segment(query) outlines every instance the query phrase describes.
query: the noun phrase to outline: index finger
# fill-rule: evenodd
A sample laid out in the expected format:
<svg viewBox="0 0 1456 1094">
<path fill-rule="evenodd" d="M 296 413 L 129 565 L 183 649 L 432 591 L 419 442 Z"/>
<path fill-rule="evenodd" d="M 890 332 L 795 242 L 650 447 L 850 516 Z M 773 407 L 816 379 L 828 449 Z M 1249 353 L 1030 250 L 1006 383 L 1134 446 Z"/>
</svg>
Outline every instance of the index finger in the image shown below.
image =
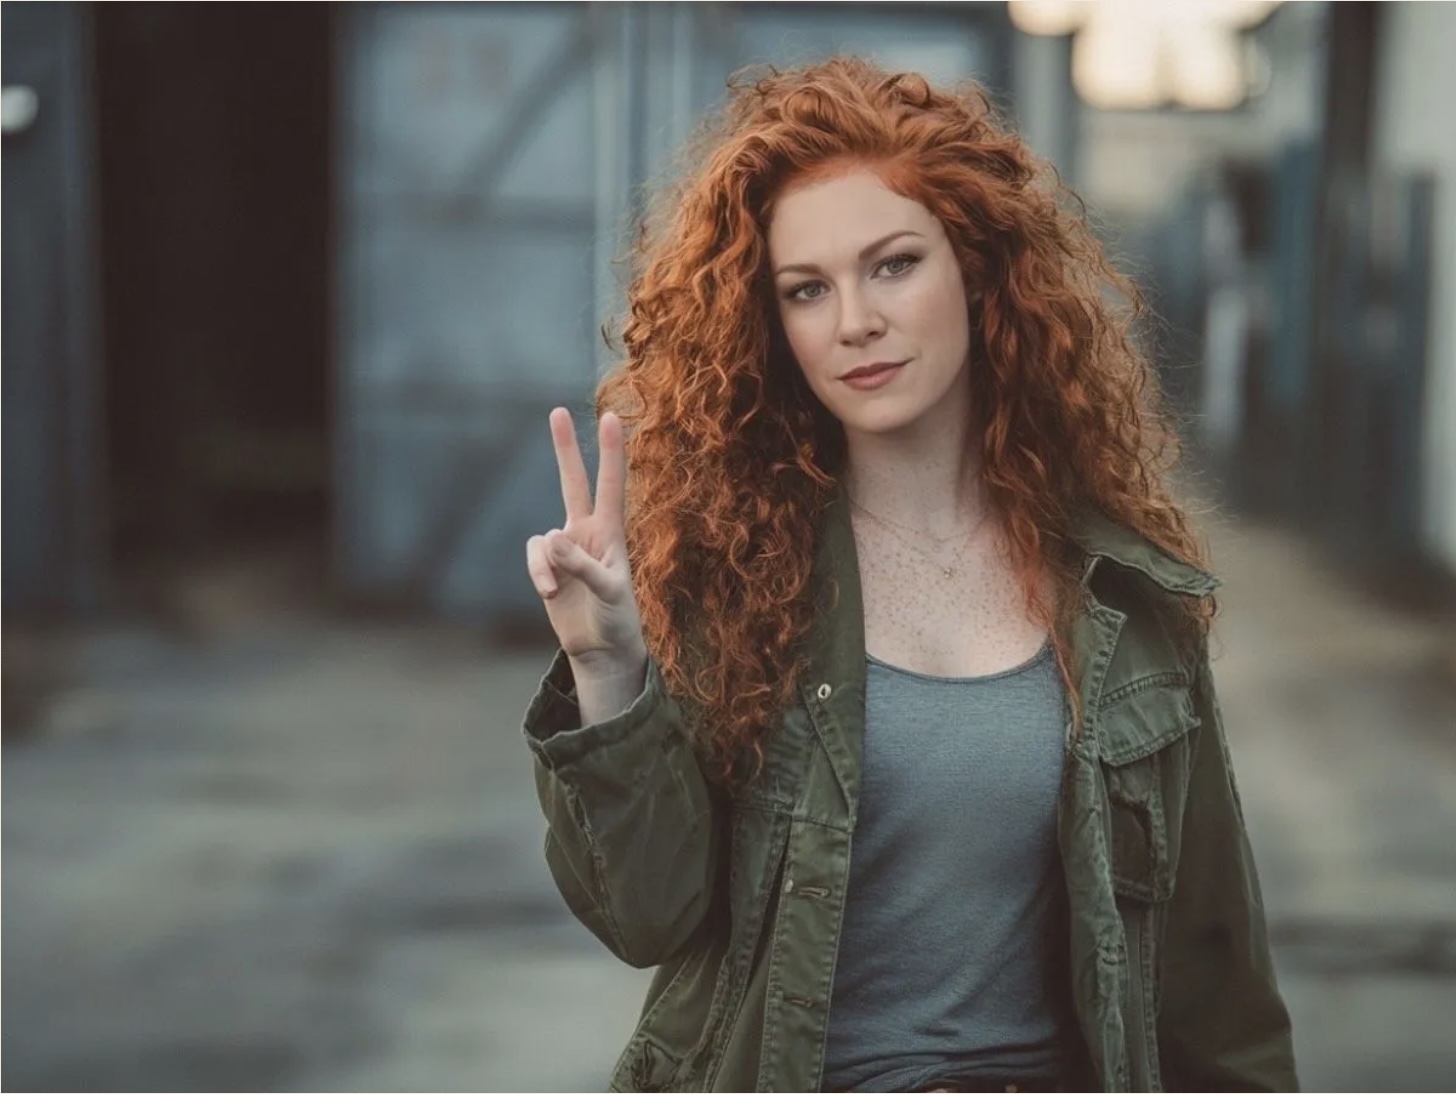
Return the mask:
<svg viewBox="0 0 1456 1094">
<path fill-rule="evenodd" d="M 563 499 L 567 520 L 589 517 L 592 510 L 591 494 L 585 467 L 578 445 L 574 427 L 569 411 L 562 407 L 552 409 L 550 416 L 550 427 L 557 460 Z"/>
<path fill-rule="evenodd" d="M 602 417 L 599 427 L 599 458 L 596 499 L 596 512 L 605 518 L 614 521 L 618 528 L 625 526 L 625 488 L 626 466 L 624 429 L 621 420 L 614 412 L 607 412 Z"/>
</svg>

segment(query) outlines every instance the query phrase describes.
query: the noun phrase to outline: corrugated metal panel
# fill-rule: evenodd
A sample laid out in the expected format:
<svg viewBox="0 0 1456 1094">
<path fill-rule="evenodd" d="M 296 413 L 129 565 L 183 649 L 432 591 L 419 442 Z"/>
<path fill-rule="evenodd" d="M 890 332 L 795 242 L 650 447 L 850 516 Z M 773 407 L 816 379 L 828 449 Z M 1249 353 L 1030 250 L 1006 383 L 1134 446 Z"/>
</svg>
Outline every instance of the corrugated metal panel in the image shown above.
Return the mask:
<svg viewBox="0 0 1456 1094">
<path fill-rule="evenodd" d="M 720 96 L 728 72 L 750 61 L 786 64 L 846 49 L 946 79 L 974 73 L 1005 87 L 1003 17 L 969 7 L 673 4 L 363 5 L 349 9 L 341 45 L 340 148 L 338 557 L 343 580 L 350 591 L 484 619 L 540 614 L 522 562 L 524 540 L 562 519 L 555 467 L 545 423 L 549 407 L 563 403 L 579 411 L 579 434 L 590 436 L 590 395 L 606 356 L 596 332 L 619 305 L 617 258 L 639 183 L 659 171 L 700 110 Z"/>
</svg>

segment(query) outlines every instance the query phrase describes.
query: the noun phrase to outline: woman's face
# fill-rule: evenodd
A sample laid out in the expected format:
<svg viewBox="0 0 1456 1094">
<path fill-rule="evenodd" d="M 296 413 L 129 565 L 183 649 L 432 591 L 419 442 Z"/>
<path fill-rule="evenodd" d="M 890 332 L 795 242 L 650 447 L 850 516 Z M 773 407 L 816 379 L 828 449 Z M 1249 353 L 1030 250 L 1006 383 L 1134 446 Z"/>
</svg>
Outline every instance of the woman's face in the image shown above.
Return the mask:
<svg viewBox="0 0 1456 1094">
<path fill-rule="evenodd" d="M 857 168 L 832 177 L 789 187 L 777 200 L 768 231 L 768 245 L 779 315 L 790 347 L 811 389 L 848 432 L 889 433 L 925 426 L 940 415 L 965 416 L 969 399 L 969 318 L 965 287 L 957 260 L 941 223 L 925 206 L 891 191 L 871 169 Z"/>
</svg>

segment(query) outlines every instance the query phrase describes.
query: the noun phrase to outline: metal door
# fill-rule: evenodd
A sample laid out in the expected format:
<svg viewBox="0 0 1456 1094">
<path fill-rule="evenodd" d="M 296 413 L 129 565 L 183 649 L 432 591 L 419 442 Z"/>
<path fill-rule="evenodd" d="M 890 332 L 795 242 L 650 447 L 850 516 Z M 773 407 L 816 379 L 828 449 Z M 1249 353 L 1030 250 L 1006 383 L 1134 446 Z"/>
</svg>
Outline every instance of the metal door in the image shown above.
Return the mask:
<svg viewBox="0 0 1456 1094">
<path fill-rule="evenodd" d="M 658 174 L 701 110 L 721 97 L 728 72 L 750 61 L 786 64 L 845 49 L 944 79 L 973 74 L 1005 87 L 1005 16 L 962 5 L 539 4 L 354 5 L 343 22 L 339 94 L 338 562 L 348 590 L 475 618 L 540 617 L 539 604 L 524 572 L 524 540 L 562 520 L 546 417 L 553 404 L 573 407 L 584 440 L 593 434 L 589 407 L 597 376 L 610 359 L 597 331 L 620 308 L 620 258 L 643 182 Z"/>
<path fill-rule="evenodd" d="M 399 5 L 356 6 L 345 23 L 342 61 L 340 202 L 339 559 L 346 582 L 356 591 L 456 611 L 499 615 L 520 608 L 530 590 L 514 580 L 527 534 L 560 519 L 549 489 L 555 471 L 544 423 L 550 405 L 582 405 L 593 384 L 599 224 L 618 199 L 626 177 L 616 130 L 601 135 L 603 93 L 613 74 L 602 57 L 603 15 L 586 5 Z"/>
</svg>

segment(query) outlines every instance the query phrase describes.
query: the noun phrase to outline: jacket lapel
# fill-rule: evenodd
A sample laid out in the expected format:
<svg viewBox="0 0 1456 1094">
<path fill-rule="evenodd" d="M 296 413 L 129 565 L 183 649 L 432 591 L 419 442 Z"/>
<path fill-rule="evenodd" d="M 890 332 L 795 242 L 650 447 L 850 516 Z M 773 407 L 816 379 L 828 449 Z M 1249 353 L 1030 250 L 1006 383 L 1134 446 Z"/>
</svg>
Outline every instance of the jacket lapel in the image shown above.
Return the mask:
<svg viewBox="0 0 1456 1094">
<path fill-rule="evenodd" d="M 861 783 L 866 682 L 863 606 L 858 562 L 846 498 L 842 486 L 837 488 L 824 513 L 815 570 L 815 625 L 810 637 L 809 670 L 800 685 L 801 696 L 846 802 L 851 820 L 856 815 Z"/>
</svg>

